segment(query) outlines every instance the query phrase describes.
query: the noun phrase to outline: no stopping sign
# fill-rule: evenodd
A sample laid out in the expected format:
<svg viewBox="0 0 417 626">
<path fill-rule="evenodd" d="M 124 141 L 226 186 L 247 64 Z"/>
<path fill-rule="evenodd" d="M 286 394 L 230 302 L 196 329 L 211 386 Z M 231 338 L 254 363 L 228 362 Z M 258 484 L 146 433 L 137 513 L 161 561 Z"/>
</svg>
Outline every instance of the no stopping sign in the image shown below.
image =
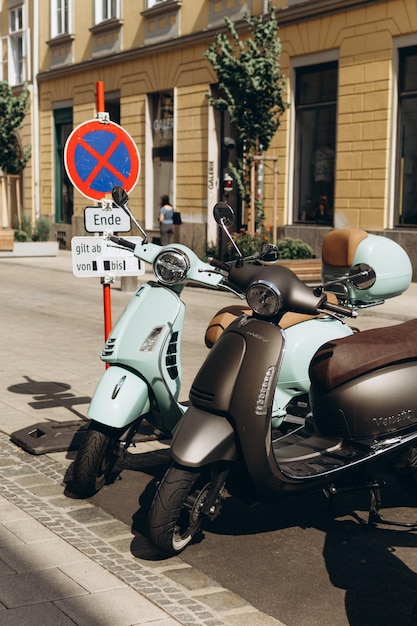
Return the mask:
<svg viewBox="0 0 417 626">
<path fill-rule="evenodd" d="M 77 190 L 88 198 L 99 201 L 103 199 L 105 195 L 111 193 L 112 188 L 116 185 L 120 185 L 129 193 L 137 182 L 140 172 L 140 156 L 136 145 L 131 136 L 120 126 L 112 122 L 103 123 L 98 120 L 90 120 L 80 125 L 70 134 L 65 145 L 64 156 L 64 161 L 67 173 L 72 183 Z"/>
</svg>

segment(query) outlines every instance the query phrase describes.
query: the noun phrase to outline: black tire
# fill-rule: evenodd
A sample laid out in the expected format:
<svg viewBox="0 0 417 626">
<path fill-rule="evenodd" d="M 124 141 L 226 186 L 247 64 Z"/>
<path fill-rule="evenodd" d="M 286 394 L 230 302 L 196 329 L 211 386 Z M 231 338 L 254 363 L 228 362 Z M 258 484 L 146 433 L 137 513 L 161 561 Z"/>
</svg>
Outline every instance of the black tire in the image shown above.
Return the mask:
<svg viewBox="0 0 417 626">
<path fill-rule="evenodd" d="M 147 526 L 147 538 L 149 545 L 164 557 L 170 557 L 180 553 L 190 544 L 199 532 L 204 519 L 202 512 L 203 505 L 209 493 L 215 476 L 207 469 L 186 469 L 174 463 L 168 469 L 161 481 L 150 509 Z M 219 512 L 222 487 L 216 497 L 215 507 Z"/>
<path fill-rule="evenodd" d="M 92 421 L 89 426 L 83 438 L 74 463 L 73 470 L 73 477 L 71 483 L 71 490 L 78 495 L 84 497 L 90 497 L 99 491 L 110 479 L 116 461 L 119 455 L 120 445 L 119 439 L 120 435 L 120 431 L 109 428 L 105 428 Z"/>
</svg>

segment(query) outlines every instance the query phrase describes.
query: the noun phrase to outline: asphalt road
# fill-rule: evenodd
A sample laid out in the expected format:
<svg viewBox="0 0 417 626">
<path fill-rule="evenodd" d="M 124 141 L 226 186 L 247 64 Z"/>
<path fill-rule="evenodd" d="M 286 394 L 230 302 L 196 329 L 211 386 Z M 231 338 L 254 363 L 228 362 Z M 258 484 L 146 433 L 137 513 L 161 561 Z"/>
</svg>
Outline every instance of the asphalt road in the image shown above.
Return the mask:
<svg viewBox="0 0 417 626">
<path fill-rule="evenodd" d="M 287 626 L 414 626 L 417 622 L 417 533 L 392 527 L 372 529 L 360 522 L 365 519 L 369 499 L 367 493 L 346 493 L 329 503 L 322 494 L 309 495 L 269 505 L 247 506 L 232 498 L 226 500 L 222 516 L 204 531 L 202 540 L 188 548 L 180 558 L 246 599 L 257 608 L 279 619 Z M 9 434 L 19 428 L 50 419 L 67 420 L 84 418 L 90 398 L 104 367 L 98 357 L 103 344 L 102 291 L 97 279 L 76 279 L 69 270 L 50 262 L 19 262 L 1 259 L 0 264 L 1 288 L 2 352 L 0 367 L 3 401 L 0 429 Z M 146 444 L 126 456 L 120 479 L 89 500 L 132 527 L 132 552 L 141 558 L 154 559 L 143 537 L 143 524 L 156 479 L 162 475 L 168 459 L 167 446 Z M 187 302 L 187 331 L 183 349 L 185 369 L 184 394 L 206 352 L 201 339 L 206 324 L 214 312 L 231 300 L 230 296 L 205 292 L 199 289 L 188 289 L 184 296 Z M 417 498 L 408 494 L 392 479 L 384 491 L 384 515 L 409 521 L 417 518 Z M 111 292 L 114 319 L 121 312 L 130 295 L 115 288 Z M 354 324 L 365 327 L 395 323 L 396 319 L 365 316 Z M 52 455 L 70 468 L 75 453 L 65 451 Z"/>
</svg>

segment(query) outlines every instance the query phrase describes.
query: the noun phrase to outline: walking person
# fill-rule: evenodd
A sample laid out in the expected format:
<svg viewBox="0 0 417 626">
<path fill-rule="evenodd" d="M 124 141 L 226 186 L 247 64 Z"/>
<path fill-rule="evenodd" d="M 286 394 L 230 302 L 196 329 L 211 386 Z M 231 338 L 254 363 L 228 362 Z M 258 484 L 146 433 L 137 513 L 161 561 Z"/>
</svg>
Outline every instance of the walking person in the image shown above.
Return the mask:
<svg viewBox="0 0 417 626">
<path fill-rule="evenodd" d="M 160 234 L 161 240 L 161 245 L 167 245 L 171 243 L 173 238 L 174 228 L 173 222 L 174 212 L 174 208 L 170 203 L 168 195 L 163 195 L 161 198 L 159 217 Z"/>
</svg>

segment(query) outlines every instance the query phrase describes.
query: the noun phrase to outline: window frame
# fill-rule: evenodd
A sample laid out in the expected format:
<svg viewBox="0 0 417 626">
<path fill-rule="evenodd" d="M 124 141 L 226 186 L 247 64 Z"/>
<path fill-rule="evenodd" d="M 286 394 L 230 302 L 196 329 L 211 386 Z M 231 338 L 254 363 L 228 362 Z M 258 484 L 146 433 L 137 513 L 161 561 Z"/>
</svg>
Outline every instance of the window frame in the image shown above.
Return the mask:
<svg viewBox="0 0 417 626">
<path fill-rule="evenodd" d="M 72 31 L 73 0 L 51 0 L 50 6 L 51 16 L 51 23 L 50 27 L 51 31 L 51 38 L 69 35 Z"/>
<path fill-rule="evenodd" d="M 294 191 L 294 221 L 315 224 L 332 225 L 334 221 L 334 192 L 335 172 L 334 168 L 335 158 L 337 123 L 337 102 L 338 98 L 337 87 L 338 64 L 335 60 L 328 63 L 315 64 L 297 68 L 295 90 L 295 114 L 296 118 L 295 141 L 295 175 L 296 185 Z M 316 74 L 319 82 L 315 85 L 317 90 L 315 95 L 312 84 L 307 85 L 308 98 L 302 95 L 302 80 Z M 326 96 L 326 85 L 332 84 L 329 78 L 332 72 L 336 72 L 336 84 L 334 88 L 334 95 L 329 91 Z M 300 143 L 304 137 L 311 140 L 311 151 L 307 150 L 309 158 L 305 160 L 304 156 L 305 150 Z M 323 119 L 334 120 L 328 124 L 332 137 L 330 141 L 328 130 L 325 131 L 326 140 L 319 137 L 324 133 Z M 308 210 L 304 205 L 304 198 L 310 197 L 311 205 Z M 320 212 L 315 212 L 315 206 L 322 207 L 326 214 L 322 216 Z M 311 134 L 305 132 L 309 124 L 310 119 L 310 128 L 314 129 Z M 324 204 L 320 203 L 324 197 Z"/>
<path fill-rule="evenodd" d="M 404 129 L 405 105 L 414 99 L 415 105 L 414 110 L 417 118 L 417 79 L 415 82 L 415 87 L 407 90 L 403 84 L 405 80 L 405 68 L 403 64 L 406 57 L 415 57 L 417 60 L 417 41 L 415 41 L 397 48 L 397 70 L 396 75 L 397 83 L 395 91 L 396 93 L 396 113 L 395 117 L 396 121 L 395 146 L 393 150 L 393 162 L 392 171 L 394 179 L 392 205 L 393 209 L 392 216 L 392 223 L 394 228 L 404 228 L 417 229 L 417 214 L 416 217 L 416 222 L 404 221 L 403 213 L 404 201 L 404 193 L 406 176 L 406 172 L 410 166 L 405 163 L 404 156 Z"/>
<path fill-rule="evenodd" d="M 27 80 L 28 68 L 26 68 L 25 59 L 28 59 L 28 36 L 26 13 L 26 6 L 24 1 L 11 7 L 8 11 L 8 81 L 12 87 L 23 83 Z"/>
<path fill-rule="evenodd" d="M 94 0 L 94 17 L 95 25 L 111 20 L 116 20 L 121 19 L 121 4 L 120 0 Z"/>
<path fill-rule="evenodd" d="M 299 196 L 299 175 L 296 170 L 298 166 L 297 159 L 299 153 L 297 150 L 297 138 L 299 135 L 299 130 L 297 126 L 296 103 L 297 78 L 297 71 L 303 68 L 307 69 L 313 66 L 325 66 L 333 63 L 337 65 L 337 75 L 339 75 L 339 49 L 330 50 L 309 55 L 303 55 L 299 57 L 295 57 L 291 59 L 290 81 L 290 102 L 293 113 L 290 118 L 289 137 L 289 165 L 287 175 L 287 211 L 286 220 L 288 225 L 297 224 L 297 225 L 318 226 L 318 222 L 303 222 L 301 219 Z M 335 135 L 334 139 L 335 147 L 335 153 L 337 144 L 338 102 L 339 97 L 337 90 L 336 95 L 335 130 Z M 336 178 L 336 169 L 334 172 L 334 182 Z M 334 206 L 333 208 L 333 222 L 334 220 Z M 338 84 L 339 78 L 336 79 Z"/>
</svg>

